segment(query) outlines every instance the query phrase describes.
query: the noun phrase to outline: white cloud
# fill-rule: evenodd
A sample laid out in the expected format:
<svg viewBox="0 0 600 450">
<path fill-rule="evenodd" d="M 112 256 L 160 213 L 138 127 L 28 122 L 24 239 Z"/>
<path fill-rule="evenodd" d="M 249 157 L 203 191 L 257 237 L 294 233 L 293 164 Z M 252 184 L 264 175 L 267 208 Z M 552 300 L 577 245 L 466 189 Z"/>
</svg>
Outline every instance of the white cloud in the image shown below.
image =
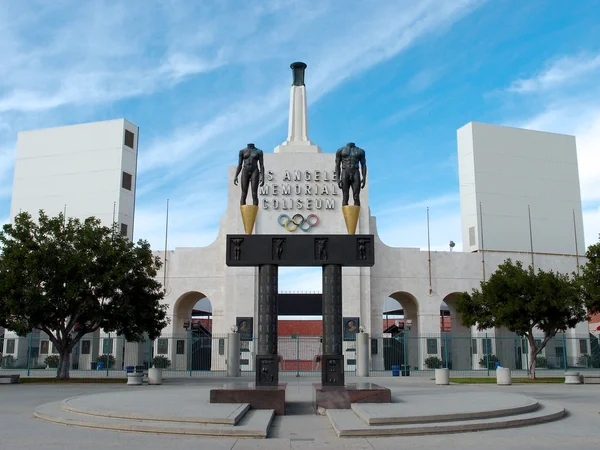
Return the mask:
<svg viewBox="0 0 600 450">
<path fill-rule="evenodd" d="M 582 77 L 589 75 L 600 68 L 600 55 L 579 54 L 579 55 L 562 57 L 550 62 L 544 69 L 534 76 L 530 78 L 515 80 L 507 90 L 513 92 L 523 94 L 544 91 L 557 88 L 568 83 L 580 81 Z"/>
</svg>

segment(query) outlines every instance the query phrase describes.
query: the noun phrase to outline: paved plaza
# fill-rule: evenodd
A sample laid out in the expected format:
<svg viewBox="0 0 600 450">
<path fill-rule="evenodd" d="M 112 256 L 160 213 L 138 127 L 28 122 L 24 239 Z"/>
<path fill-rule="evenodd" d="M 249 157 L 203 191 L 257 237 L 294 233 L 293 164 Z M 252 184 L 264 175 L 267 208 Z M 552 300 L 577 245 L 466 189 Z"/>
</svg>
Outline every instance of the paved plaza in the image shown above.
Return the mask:
<svg viewBox="0 0 600 450">
<path fill-rule="evenodd" d="M 138 449 L 238 449 L 255 448 L 278 449 L 288 448 L 349 449 L 469 449 L 473 448 L 500 449 L 516 448 L 531 449 L 546 449 L 566 447 L 581 449 L 596 449 L 600 447 L 600 385 L 541 384 L 504 386 L 488 385 L 463 385 L 435 386 L 434 382 L 425 378 L 357 378 L 356 381 L 371 381 L 391 388 L 394 403 L 413 395 L 452 394 L 464 394 L 465 408 L 473 399 L 480 403 L 488 391 L 492 400 L 499 393 L 523 394 L 543 402 L 550 402 L 564 407 L 568 413 L 567 417 L 553 422 L 525 427 L 500 430 L 426 436 L 371 437 L 367 438 L 337 438 L 327 417 L 312 414 L 312 384 L 317 378 L 301 377 L 285 377 L 282 381 L 287 382 L 287 405 L 286 416 L 274 418 L 267 439 L 194 437 L 99 430 L 59 425 L 33 418 L 33 411 L 39 405 L 81 395 L 106 393 L 109 398 L 120 392 L 170 390 L 189 389 L 190 398 L 198 398 L 198 405 L 208 401 L 209 390 L 222 384 L 226 378 L 184 379 L 167 379 L 162 386 L 133 386 L 110 384 L 74 384 L 70 385 L 26 384 L 0 386 L 0 396 L 3 407 L 0 411 L 0 450 L 20 450 L 36 448 L 53 449 L 80 449 L 84 450 L 120 448 Z M 154 413 L 160 413 L 163 406 L 158 404 Z"/>
</svg>

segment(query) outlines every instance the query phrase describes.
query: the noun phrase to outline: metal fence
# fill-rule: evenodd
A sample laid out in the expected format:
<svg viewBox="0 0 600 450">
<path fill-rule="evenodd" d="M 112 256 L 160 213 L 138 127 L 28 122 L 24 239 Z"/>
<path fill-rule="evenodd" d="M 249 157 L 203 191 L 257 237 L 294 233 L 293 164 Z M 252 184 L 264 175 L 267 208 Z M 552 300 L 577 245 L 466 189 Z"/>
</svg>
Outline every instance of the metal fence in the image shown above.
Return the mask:
<svg viewBox="0 0 600 450">
<path fill-rule="evenodd" d="M 528 343 L 525 339 L 509 335 L 440 333 L 435 335 L 419 335 L 409 331 L 370 338 L 370 373 L 374 376 L 432 376 L 435 368 L 450 368 L 452 376 L 494 376 L 496 365 L 511 368 L 518 377 L 520 372 L 525 376 L 529 365 Z M 86 337 L 79 342 L 71 354 L 70 369 L 72 377 L 122 377 L 128 371 L 162 367 L 165 376 L 225 376 L 227 367 L 227 336 L 190 334 L 166 336 L 138 343 L 127 342 L 123 337 L 109 335 Z M 24 337 L 6 337 L 0 346 L 3 351 L 0 370 L 38 377 L 55 376 L 58 363 L 58 354 L 54 346 L 43 333 L 37 332 Z M 536 358 L 538 376 L 554 376 L 570 369 L 600 371 L 600 346 L 597 338 L 593 336 L 574 338 L 561 333 L 549 341 L 545 349 Z M 279 365 L 281 376 L 318 376 L 321 369 L 322 342 L 320 337 L 308 336 L 291 336 L 278 339 Z M 257 344 L 256 339 L 240 341 L 240 364 L 242 376 L 253 376 Z M 346 376 L 353 376 L 356 371 L 356 340 L 343 340 L 343 351 Z"/>
</svg>

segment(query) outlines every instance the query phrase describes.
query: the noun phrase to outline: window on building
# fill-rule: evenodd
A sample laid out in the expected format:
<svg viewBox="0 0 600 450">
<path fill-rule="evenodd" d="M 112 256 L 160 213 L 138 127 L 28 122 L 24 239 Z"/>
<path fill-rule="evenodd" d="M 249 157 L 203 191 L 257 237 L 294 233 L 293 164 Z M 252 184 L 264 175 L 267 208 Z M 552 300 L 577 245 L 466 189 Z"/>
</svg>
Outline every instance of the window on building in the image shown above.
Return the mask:
<svg viewBox="0 0 600 450">
<path fill-rule="evenodd" d="M 89 355 L 91 352 L 91 341 L 89 340 L 82 340 L 81 343 L 81 354 L 84 355 Z"/>
<path fill-rule="evenodd" d="M 40 342 L 40 354 L 48 354 L 49 350 L 49 341 L 48 341 L 45 340 Z"/>
<path fill-rule="evenodd" d="M 526 339 L 522 339 L 522 343 L 521 348 L 522 346 L 522 352 L 524 353 L 528 353 L 528 340 Z"/>
<path fill-rule="evenodd" d="M 472 354 L 476 355 L 478 353 L 477 348 L 477 341 L 476 339 L 472 339 Z"/>
<path fill-rule="evenodd" d="M 123 171 L 122 176 L 122 188 L 126 189 L 130 191 L 132 190 L 132 174 Z"/>
<path fill-rule="evenodd" d="M 15 351 L 15 339 L 7 339 L 6 342 L 6 353 L 9 354 L 13 354 Z"/>
<path fill-rule="evenodd" d="M 130 148 L 134 149 L 134 143 L 135 137 L 134 133 L 128 130 L 125 130 L 124 145 Z"/>
<path fill-rule="evenodd" d="M 433 338 L 428 338 L 427 341 L 427 353 L 430 354 L 436 354 L 438 353 L 437 349 L 438 349 L 437 343 L 437 339 Z"/>
<path fill-rule="evenodd" d="M 579 341 L 580 353 L 585 354 L 589 353 L 588 352 L 587 340 L 585 339 L 580 339 Z"/>
<path fill-rule="evenodd" d="M 469 230 L 469 244 L 470 246 L 474 246 L 476 244 L 475 239 L 475 227 L 470 227 Z"/>
<path fill-rule="evenodd" d="M 183 340 L 177 340 L 176 345 L 176 353 L 177 355 L 181 355 L 185 354 L 185 341 Z"/>
<path fill-rule="evenodd" d="M 168 343 L 169 345 L 168 339 L 164 338 L 160 338 L 157 342 L 157 354 L 167 354 L 168 352 Z"/>
<path fill-rule="evenodd" d="M 121 223 L 120 227 L 120 231 L 122 235 L 127 236 L 128 230 L 128 225 L 123 223 Z"/>
<path fill-rule="evenodd" d="M 113 339 L 111 338 L 106 338 L 104 339 L 103 340 L 103 354 L 112 354 L 113 350 Z"/>
<path fill-rule="evenodd" d="M 56 349 L 56 346 L 53 341 L 51 347 L 52 348 L 51 352 L 54 353 L 58 353 Z"/>
</svg>

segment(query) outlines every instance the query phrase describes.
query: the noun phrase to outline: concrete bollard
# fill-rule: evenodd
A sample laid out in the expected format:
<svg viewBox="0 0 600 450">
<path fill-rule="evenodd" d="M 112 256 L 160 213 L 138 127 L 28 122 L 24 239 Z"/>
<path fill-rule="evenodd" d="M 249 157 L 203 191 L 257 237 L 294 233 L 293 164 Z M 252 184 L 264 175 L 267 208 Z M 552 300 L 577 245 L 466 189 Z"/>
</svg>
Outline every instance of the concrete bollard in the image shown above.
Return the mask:
<svg viewBox="0 0 600 450">
<path fill-rule="evenodd" d="M 438 385 L 449 385 L 449 369 L 445 368 L 441 368 L 439 369 L 435 369 L 435 384 Z"/>
<path fill-rule="evenodd" d="M 148 369 L 148 384 L 151 385 L 161 385 L 162 383 L 163 376 L 162 375 L 162 368 L 157 368 L 153 367 Z"/>
<path fill-rule="evenodd" d="M 227 360 L 227 377 L 240 377 L 240 337 L 239 333 L 228 333 Z"/>
<path fill-rule="evenodd" d="M 127 376 L 127 385 L 142 385 L 143 380 L 143 376 L 144 374 L 140 372 L 135 372 L 133 373 L 128 373 Z"/>
<path fill-rule="evenodd" d="M 506 368 L 498 367 L 496 370 L 497 385 L 511 385 L 512 383 L 511 369 L 510 368 Z"/>
<path fill-rule="evenodd" d="M 364 377 L 369 377 L 369 334 L 364 332 L 356 334 L 357 338 L 357 376 Z"/>
<path fill-rule="evenodd" d="M 579 372 L 565 372 L 565 384 L 581 384 L 580 376 Z"/>
</svg>

